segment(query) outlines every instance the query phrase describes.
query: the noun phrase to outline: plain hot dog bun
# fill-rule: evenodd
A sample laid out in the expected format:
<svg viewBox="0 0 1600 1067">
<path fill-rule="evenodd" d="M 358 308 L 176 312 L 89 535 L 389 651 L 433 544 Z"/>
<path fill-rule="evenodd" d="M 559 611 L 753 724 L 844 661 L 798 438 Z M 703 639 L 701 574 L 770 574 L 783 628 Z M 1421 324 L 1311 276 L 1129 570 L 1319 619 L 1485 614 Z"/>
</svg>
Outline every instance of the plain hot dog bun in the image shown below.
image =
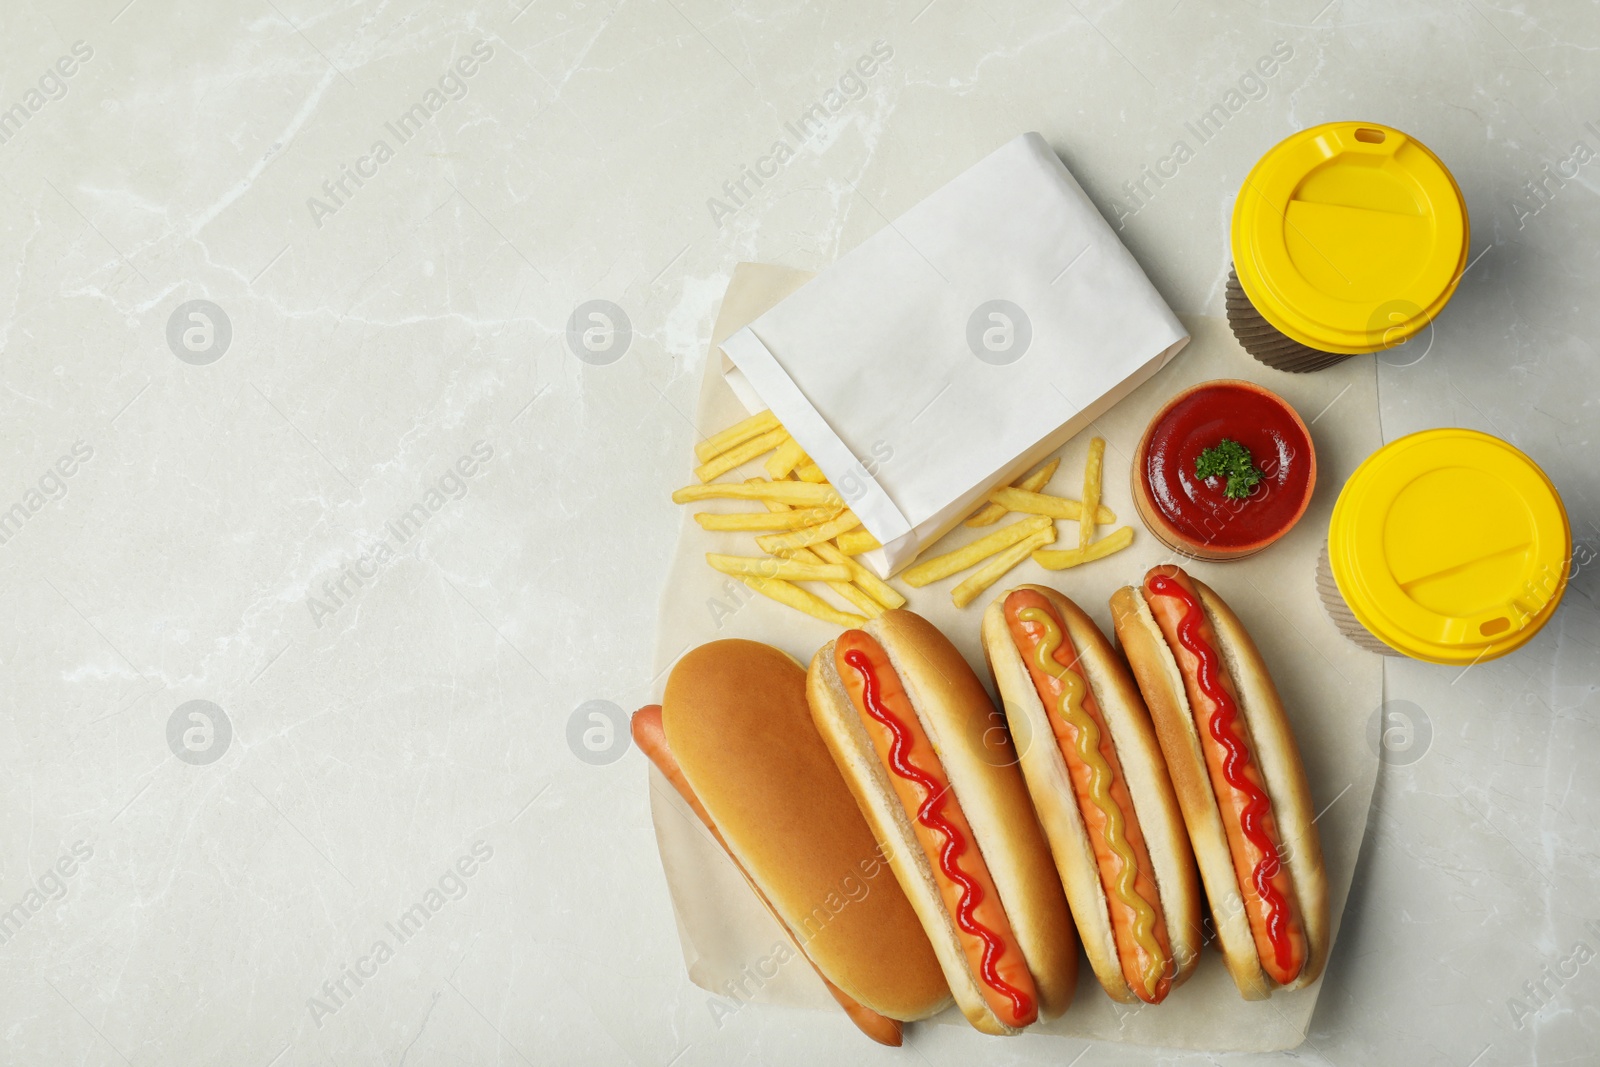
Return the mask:
<svg viewBox="0 0 1600 1067">
<path fill-rule="evenodd" d="M 1090 965 L 1109 996 L 1121 1002 L 1158 1002 L 1192 974 L 1204 938 L 1194 860 L 1175 795 L 1148 711 L 1122 660 L 1093 621 L 1071 600 L 1047 586 L 1025 585 L 1002 594 L 987 607 L 982 624 L 983 643 L 1035 807 L 1052 850 Z M 1087 732 L 1066 720 L 1054 691 L 1049 711 L 1023 654 L 1051 649 L 1040 640 L 1055 639 L 1063 663 L 1053 659 L 1050 674 L 1060 680 L 1068 669 L 1087 689 L 1075 714 L 1093 716 L 1094 746 Z M 1054 619 L 1034 621 L 1033 611 L 1053 609 Z M 1020 648 L 1017 631 L 1023 627 L 1034 636 Z M 1135 857 L 1125 875 L 1119 849 Z"/>
<path fill-rule="evenodd" d="M 675 664 L 663 695 L 661 720 L 664 739 L 689 789 L 740 868 L 826 981 L 870 1011 L 896 1021 L 931 1016 L 949 1003 L 949 989 L 922 925 L 881 856 L 878 845 L 811 718 L 806 699 L 806 670 L 776 648 L 746 640 L 721 640 L 693 649 Z"/>
<path fill-rule="evenodd" d="M 776 921 L 783 926 L 783 921 L 769 900 L 735 857 L 684 776 L 665 739 L 660 705 L 641 708 L 631 719 L 630 732 L 635 742 L 660 773 L 685 801 L 713 839 L 723 848 L 729 859 L 746 879 L 759 900 Z M 903 1029 L 900 1021 L 889 1018 L 861 1004 L 829 980 L 809 957 L 801 953 L 829 992 L 863 1033 L 881 1044 L 898 1047 L 903 1043 Z"/>
<path fill-rule="evenodd" d="M 1282 702 L 1256 646 L 1239 619 L 1215 592 L 1174 565 L 1151 568 L 1140 585 L 1121 588 L 1111 599 L 1115 629 L 1149 709 L 1183 813 L 1210 906 L 1219 948 L 1244 999 L 1263 999 L 1279 988 L 1297 989 L 1316 980 L 1325 965 L 1330 940 L 1326 877 L 1309 786 Z M 1290 981 L 1280 982 L 1271 977 L 1260 931 L 1268 906 L 1252 880 L 1240 877 L 1243 839 L 1237 824 L 1230 826 L 1219 796 L 1221 745 L 1198 725 L 1194 695 L 1198 681 L 1195 655 L 1168 637 L 1152 608 L 1176 616 L 1182 602 L 1173 595 L 1157 595 L 1151 587 L 1188 590 L 1202 611 L 1195 620 L 1213 640 L 1219 673 L 1236 693 L 1237 732 L 1248 758 L 1241 765 L 1254 773 L 1267 797 L 1283 876 L 1278 878 L 1301 965 Z M 1203 699 L 1200 712 L 1213 704 Z"/>
<path fill-rule="evenodd" d="M 815 722 L 932 942 L 958 1006 L 977 1029 L 990 1033 L 1013 1033 L 1038 1017 L 1055 1016 L 1069 1005 L 1076 980 L 1076 940 L 1067 906 L 1004 724 L 969 665 L 944 635 L 919 615 L 893 609 L 823 647 L 812 660 L 807 690 Z M 933 787 L 919 787 L 912 777 L 893 773 L 878 749 L 888 729 L 856 704 L 851 687 L 864 694 L 865 683 L 850 650 L 877 649 L 887 658 L 873 670 L 878 698 L 906 715 L 902 726 L 917 735 L 906 751 L 915 773 L 932 777 Z M 986 980 L 976 945 L 989 942 L 960 920 L 967 905 L 969 918 L 994 937 L 993 970 L 1002 983 Z M 940 819 L 956 824 L 955 879 L 944 870 L 943 832 L 932 828 Z M 980 887 L 975 895 L 962 888 L 961 878 Z M 842 657 L 853 680 L 848 685 L 839 667 Z M 920 813 L 934 822 L 913 823 Z"/>
</svg>

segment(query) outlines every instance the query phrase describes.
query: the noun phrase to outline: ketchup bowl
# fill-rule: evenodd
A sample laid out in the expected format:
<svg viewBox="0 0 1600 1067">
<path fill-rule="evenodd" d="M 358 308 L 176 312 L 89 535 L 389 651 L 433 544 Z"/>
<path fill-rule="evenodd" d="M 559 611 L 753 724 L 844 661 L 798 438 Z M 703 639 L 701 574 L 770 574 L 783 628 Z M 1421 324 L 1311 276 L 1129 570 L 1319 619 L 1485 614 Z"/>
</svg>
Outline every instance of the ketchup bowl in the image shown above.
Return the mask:
<svg viewBox="0 0 1600 1067">
<path fill-rule="evenodd" d="M 1143 523 L 1159 541 L 1183 555 L 1211 562 L 1239 559 L 1263 550 L 1287 533 L 1304 514 L 1316 485 L 1316 457 L 1309 430 L 1291 406 L 1270 390 L 1244 380 L 1222 379 L 1199 383 L 1174 396 L 1151 420 L 1136 450 L 1131 469 L 1132 495 Z M 1197 466 L 1203 457 L 1212 470 L 1222 466 L 1223 472 L 1200 477 Z"/>
</svg>

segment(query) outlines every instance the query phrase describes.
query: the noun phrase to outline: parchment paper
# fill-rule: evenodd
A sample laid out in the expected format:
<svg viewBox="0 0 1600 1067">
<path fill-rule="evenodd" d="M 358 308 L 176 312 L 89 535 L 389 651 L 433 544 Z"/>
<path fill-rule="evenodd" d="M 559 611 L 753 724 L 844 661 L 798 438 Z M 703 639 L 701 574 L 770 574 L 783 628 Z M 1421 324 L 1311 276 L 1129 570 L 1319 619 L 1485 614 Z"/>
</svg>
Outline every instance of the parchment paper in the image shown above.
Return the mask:
<svg viewBox="0 0 1600 1067">
<path fill-rule="evenodd" d="M 1056 573 L 1026 562 L 966 609 L 954 609 L 947 592 L 963 575 L 917 590 L 895 583 L 918 611 L 948 634 L 991 689 L 978 639 L 982 611 L 993 595 L 1024 581 L 1051 585 L 1073 598 L 1111 635 L 1109 596 L 1170 555 L 1141 525 L 1132 504 L 1128 479 L 1132 453 L 1147 422 L 1168 397 L 1191 383 L 1225 376 L 1258 381 L 1288 400 L 1311 427 L 1319 468 L 1315 498 L 1299 525 L 1280 542 L 1251 559 L 1219 564 L 1185 561 L 1184 566 L 1228 600 L 1261 648 L 1293 723 L 1317 807 L 1336 938 L 1362 838 L 1379 761 L 1366 736 L 1367 720 L 1382 701 L 1382 659 L 1344 640 L 1319 606 L 1314 585 L 1315 566 L 1337 491 L 1358 463 L 1380 445 L 1374 363 L 1359 357 L 1322 372 L 1297 376 L 1263 367 L 1239 348 L 1221 318 L 1185 319 L 1194 340 L 1166 368 L 1061 449 L 1063 463 L 1048 491 L 1077 498 L 1089 438 L 1097 433 L 1107 439 L 1103 502 L 1137 532 L 1134 547 L 1103 561 Z M 734 1007 L 744 1000 L 839 1011 L 808 967 L 791 963 L 757 983 L 748 978 L 786 937 L 676 795 L 651 769 L 653 817 L 690 977 Z M 1304 1038 L 1322 983 L 1256 1003 L 1242 1001 L 1218 954 L 1206 951 L 1192 979 L 1160 1005 L 1129 1007 L 1108 999 L 1084 963 L 1073 1005 L 1061 1018 L 1035 1026 L 1030 1032 L 1212 1051 L 1268 1051 L 1296 1047 Z M 704 532 L 689 516 L 709 503 L 686 509 L 660 612 L 653 668 L 662 672 L 688 648 L 717 638 L 738 637 L 770 642 L 804 662 L 838 630 L 758 596 L 707 567 L 702 556 L 708 551 L 756 554 L 748 534 Z M 804 282 L 810 275 L 780 267 L 742 263 L 731 283 L 711 341 L 714 345 Z M 712 347 L 694 421 L 708 433 L 744 416 L 745 410 L 723 381 Z M 990 531 L 958 527 L 936 550 L 942 552 Z M 966 1026 L 965 1020 L 952 1008 L 933 1022 Z M 682 482 L 691 482 L 692 454 L 685 452 Z M 720 510 L 749 510 L 748 502 L 729 501 Z"/>
</svg>

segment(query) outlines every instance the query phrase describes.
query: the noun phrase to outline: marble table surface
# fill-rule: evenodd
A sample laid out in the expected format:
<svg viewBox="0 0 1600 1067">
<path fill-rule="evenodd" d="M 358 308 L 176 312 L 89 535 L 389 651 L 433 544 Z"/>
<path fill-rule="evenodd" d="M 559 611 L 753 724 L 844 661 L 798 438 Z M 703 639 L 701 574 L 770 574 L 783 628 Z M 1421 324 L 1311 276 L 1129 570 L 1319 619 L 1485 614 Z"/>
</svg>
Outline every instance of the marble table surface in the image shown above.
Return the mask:
<svg viewBox="0 0 1600 1067">
<path fill-rule="evenodd" d="M 761 1007 L 720 1014 L 685 975 L 646 803 L 642 756 L 582 732 L 656 693 L 647 657 L 678 515 L 665 490 L 683 479 L 705 341 L 733 264 L 750 259 L 818 270 L 1015 133 L 1038 129 L 1063 157 L 1179 315 L 1221 315 L 1232 195 L 1254 159 L 1296 128 L 1361 118 L 1411 131 L 1450 164 L 1471 208 L 1473 268 L 1427 339 L 1382 356 L 1378 382 L 1385 437 L 1452 424 L 1505 436 L 1542 464 L 1565 496 L 1577 539 L 1571 588 L 1555 620 L 1522 652 L 1466 670 L 1390 662 L 1383 714 L 1390 740 L 1342 933 L 1306 1043 L 1291 1058 L 1315 1064 L 1580 1064 L 1600 1057 L 1600 774 L 1600 466 L 1597 462 L 1600 190 L 1600 23 L 1590 2 L 1495 4 L 1491 0 L 809 3 L 594 0 L 183 3 L 67 0 L 0 11 L 0 665 L 0 1061 L 44 1065 L 641 1063 L 1252 1063 L 1290 1058 L 1169 1053 L 1032 1036 L 1001 1042 L 953 1027 L 914 1027 L 900 1052 L 869 1046 L 840 1015 Z M 596 299 L 620 307 L 629 327 L 603 359 L 568 346 L 568 322 Z"/>
</svg>

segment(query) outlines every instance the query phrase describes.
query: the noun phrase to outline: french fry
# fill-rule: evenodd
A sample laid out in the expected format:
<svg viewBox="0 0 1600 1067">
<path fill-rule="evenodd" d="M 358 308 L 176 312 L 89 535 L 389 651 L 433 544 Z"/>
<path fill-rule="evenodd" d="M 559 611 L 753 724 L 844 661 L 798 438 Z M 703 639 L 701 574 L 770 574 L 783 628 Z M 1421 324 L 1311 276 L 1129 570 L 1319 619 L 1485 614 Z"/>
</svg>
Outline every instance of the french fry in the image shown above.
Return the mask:
<svg viewBox="0 0 1600 1067">
<path fill-rule="evenodd" d="M 1076 500 L 1009 487 L 1000 487 L 989 494 L 989 500 L 1010 510 L 1072 521 L 1078 521 L 1082 513 L 1082 503 Z M 1116 522 L 1116 514 L 1101 504 L 1095 516 L 1095 522 L 1102 525 L 1109 525 Z"/>
<path fill-rule="evenodd" d="M 847 508 L 836 517 L 821 524 L 795 531 L 765 535 L 756 538 L 757 543 L 765 552 L 776 553 L 786 549 L 808 547 L 832 538 L 859 525 L 861 520 L 851 511 Z"/>
<path fill-rule="evenodd" d="M 1059 570 L 1070 568 L 1105 557 L 1127 548 L 1135 538 L 1132 526 L 1124 526 L 1113 533 L 1092 543 L 1086 548 L 1059 550 L 1041 550 L 1033 553 L 1034 560 L 1046 569 Z"/>
<path fill-rule="evenodd" d="M 765 463 L 765 469 L 769 477 L 775 480 L 783 479 L 798 466 L 809 463 L 809 459 L 799 444 L 792 437 L 781 445 Z"/>
<path fill-rule="evenodd" d="M 741 443 L 780 426 L 774 413 L 769 410 L 751 416 L 709 437 L 695 445 L 696 458 L 703 463 Z"/>
<path fill-rule="evenodd" d="M 707 553 L 706 560 L 711 567 L 725 574 L 761 578 L 775 578 L 790 581 L 847 581 L 850 576 L 849 568 L 840 565 L 770 557 L 752 557 Z"/>
<path fill-rule="evenodd" d="M 868 594 L 850 581 L 827 580 L 824 584 L 868 618 L 875 618 L 883 613 L 884 608 Z M 824 566 L 824 560 L 808 547 L 784 551 L 779 557 Z"/>
<path fill-rule="evenodd" d="M 830 588 L 832 588 L 851 603 L 869 620 L 881 616 L 886 609 L 863 590 L 854 584 L 848 583 L 829 583 Z"/>
<path fill-rule="evenodd" d="M 832 543 L 824 541 L 815 545 L 813 550 L 823 559 L 830 563 L 844 565 L 850 570 L 852 579 L 871 599 L 884 608 L 898 608 L 906 605 L 906 599 L 869 569 L 850 556 L 845 554 Z"/>
<path fill-rule="evenodd" d="M 811 483 L 826 483 L 826 478 L 820 468 L 813 462 L 809 461 L 796 468 L 795 472 L 800 480 Z"/>
<path fill-rule="evenodd" d="M 848 556 L 852 556 L 882 547 L 875 537 L 865 530 L 857 530 L 841 534 L 835 541 L 839 551 Z"/>
<path fill-rule="evenodd" d="M 824 522 L 838 515 L 842 509 L 828 507 L 808 508 L 791 510 L 785 504 L 783 513 L 767 512 L 698 513 L 693 516 L 703 529 L 725 531 L 775 531 L 800 529 Z"/>
<path fill-rule="evenodd" d="M 728 482 L 686 486 L 675 491 L 672 495 L 673 502 L 681 504 L 716 498 L 771 500 L 797 506 L 841 508 L 845 505 L 838 493 L 830 485 L 788 481 L 775 482 L 756 480 L 746 483 Z"/>
<path fill-rule="evenodd" d="M 1040 547 L 1054 542 L 1056 537 L 1055 525 L 1051 524 L 1048 528 L 1033 534 L 995 556 L 986 564 L 952 589 L 952 600 L 957 608 L 964 607 Z"/>
<path fill-rule="evenodd" d="M 695 469 L 695 475 L 702 482 L 709 482 L 717 477 L 778 447 L 789 438 L 787 432 L 780 427 L 762 434 L 719 454 Z"/>
<path fill-rule="evenodd" d="M 1045 516 L 1032 516 L 1020 520 L 963 547 L 918 563 L 902 573 L 901 578 L 912 587 L 921 587 L 967 569 L 1033 535 L 1053 526 L 1053 520 Z"/>
<path fill-rule="evenodd" d="M 739 580 L 758 593 L 824 621 L 846 628 L 852 628 L 862 625 L 867 621 L 864 616 L 837 610 L 813 594 L 781 579 L 774 579 L 739 576 Z"/>
<path fill-rule="evenodd" d="M 869 619 L 879 617 L 885 608 L 863 589 L 849 581 L 828 581 L 827 586 L 856 608 Z M 783 556 L 805 562 L 822 564 L 825 560 L 809 547 L 785 551 Z M 781 513 L 789 510 L 789 506 L 780 502 L 768 500 L 764 503 L 769 510 Z M 843 556 L 827 562 L 848 563 L 854 562 Z M 832 545 L 827 542 L 819 543 L 832 549 Z M 876 579 L 876 575 L 866 572 L 871 577 Z"/>
<path fill-rule="evenodd" d="M 1104 438 L 1096 436 L 1091 440 L 1085 466 L 1083 497 L 1081 506 L 1083 518 L 1079 519 L 1079 549 L 1087 549 L 1094 537 L 1097 515 L 1101 499 L 1103 459 L 1106 445 Z"/>
<path fill-rule="evenodd" d="M 1011 487 L 1034 492 L 1042 492 L 1059 467 L 1060 459 L 1056 457 L 1036 468 L 1023 478 L 1014 483 Z M 965 521 L 964 525 L 975 528 L 990 525 L 998 521 L 1007 513 L 1008 509 L 1001 505 L 987 502 Z"/>
</svg>

